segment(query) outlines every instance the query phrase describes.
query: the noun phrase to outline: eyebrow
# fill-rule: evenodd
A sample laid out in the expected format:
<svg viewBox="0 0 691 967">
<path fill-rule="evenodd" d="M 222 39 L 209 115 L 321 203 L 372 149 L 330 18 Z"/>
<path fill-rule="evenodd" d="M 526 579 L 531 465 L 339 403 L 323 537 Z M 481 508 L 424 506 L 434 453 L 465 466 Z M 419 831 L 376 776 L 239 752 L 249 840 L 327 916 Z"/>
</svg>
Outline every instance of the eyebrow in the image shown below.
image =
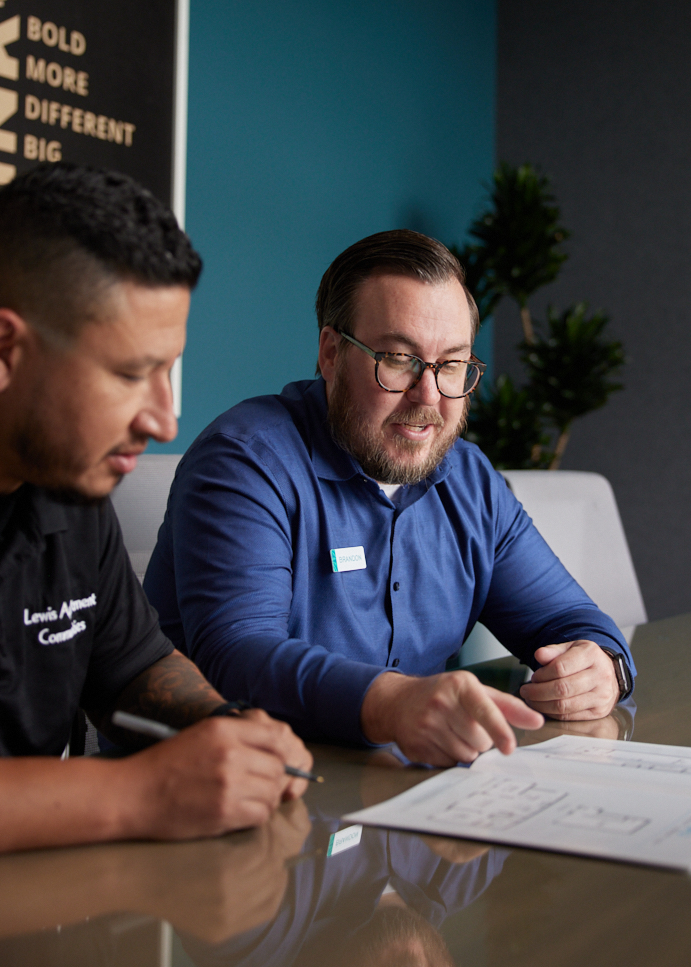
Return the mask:
<svg viewBox="0 0 691 967">
<path fill-rule="evenodd" d="M 131 358 L 118 363 L 124 368 L 139 369 L 150 367 L 156 367 L 165 364 L 166 360 L 151 356 L 145 356 L 141 357 Z"/>
<path fill-rule="evenodd" d="M 415 342 L 407 336 L 401 333 L 395 332 L 389 332 L 382 335 L 381 339 L 388 339 L 394 341 L 401 342 L 415 351 L 413 355 L 417 355 L 417 346 Z M 471 347 L 468 343 L 462 344 L 447 349 L 439 355 L 447 358 L 456 353 L 464 353 L 471 354 Z"/>
</svg>

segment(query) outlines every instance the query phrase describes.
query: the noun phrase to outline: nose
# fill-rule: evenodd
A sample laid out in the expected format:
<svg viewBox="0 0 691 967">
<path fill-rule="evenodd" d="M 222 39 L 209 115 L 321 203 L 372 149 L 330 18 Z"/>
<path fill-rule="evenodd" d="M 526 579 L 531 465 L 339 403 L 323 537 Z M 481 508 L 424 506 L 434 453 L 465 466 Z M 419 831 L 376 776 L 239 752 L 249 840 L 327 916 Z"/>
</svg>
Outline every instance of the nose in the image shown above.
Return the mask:
<svg viewBox="0 0 691 967">
<path fill-rule="evenodd" d="M 178 423 L 174 411 L 172 389 L 167 373 L 157 385 L 152 386 L 149 396 L 135 417 L 132 428 L 137 434 L 144 435 L 162 443 L 169 442 L 176 437 L 178 430 Z"/>
<path fill-rule="evenodd" d="M 441 396 L 438 389 L 433 371 L 428 367 L 426 367 L 418 383 L 408 391 L 406 395 L 410 401 L 416 404 L 429 406 L 434 405 L 440 400 Z"/>
</svg>

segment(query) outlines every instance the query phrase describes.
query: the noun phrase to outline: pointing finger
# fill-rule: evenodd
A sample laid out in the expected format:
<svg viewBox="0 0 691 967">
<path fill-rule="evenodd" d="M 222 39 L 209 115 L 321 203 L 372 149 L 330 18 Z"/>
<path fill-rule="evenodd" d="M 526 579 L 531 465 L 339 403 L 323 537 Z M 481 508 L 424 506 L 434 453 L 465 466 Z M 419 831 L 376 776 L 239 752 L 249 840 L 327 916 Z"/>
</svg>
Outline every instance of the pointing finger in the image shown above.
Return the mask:
<svg viewBox="0 0 691 967">
<path fill-rule="evenodd" d="M 528 706 L 524 701 L 509 694 L 488 688 L 493 700 L 502 712 L 508 722 L 515 727 L 530 730 L 539 729 L 544 723 L 544 719 L 541 714 Z"/>
<path fill-rule="evenodd" d="M 481 685 L 479 681 L 470 679 L 466 684 L 466 690 L 467 694 L 462 704 L 467 714 L 484 729 L 498 749 L 504 754 L 510 754 L 516 746 L 516 740 L 513 732 L 497 703 L 493 700 L 488 689 Z"/>
</svg>

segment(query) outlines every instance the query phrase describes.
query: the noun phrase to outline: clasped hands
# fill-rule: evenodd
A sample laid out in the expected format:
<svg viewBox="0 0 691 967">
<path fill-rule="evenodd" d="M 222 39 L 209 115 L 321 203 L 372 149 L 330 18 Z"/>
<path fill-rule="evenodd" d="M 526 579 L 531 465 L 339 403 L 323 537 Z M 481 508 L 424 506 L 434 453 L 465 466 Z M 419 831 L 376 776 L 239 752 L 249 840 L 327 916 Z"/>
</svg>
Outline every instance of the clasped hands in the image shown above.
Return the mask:
<svg viewBox="0 0 691 967">
<path fill-rule="evenodd" d="M 596 643 L 585 639 L 540 647 L 534 655 L 541 666 L 520 690 L 521 699 L 484 685 L 469 671 L 455 671 L 421 678 L 386 672 L 373 681 L 363 700 L 361 719 L 363 732 L 370 741 L 378 743 L 396 742 L 408 759 L 437 766 L 449 766 L 459 762 L 471 762 L 494 745 L 505 755 L 515 750 L 516 740 L 511 726 L 532 730 L 543 726 L 545 715 L 561 720 L 597 719 L 607 716 L 619 699 L 619 690 L 612 661 Z"/>
</svg>

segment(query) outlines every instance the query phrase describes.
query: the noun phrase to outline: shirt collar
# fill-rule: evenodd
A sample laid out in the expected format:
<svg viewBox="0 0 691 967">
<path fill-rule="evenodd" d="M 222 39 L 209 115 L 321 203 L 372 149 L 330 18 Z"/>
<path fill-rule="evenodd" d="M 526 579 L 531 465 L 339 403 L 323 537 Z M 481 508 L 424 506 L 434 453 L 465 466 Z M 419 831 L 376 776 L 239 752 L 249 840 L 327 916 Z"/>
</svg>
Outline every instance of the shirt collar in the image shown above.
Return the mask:
<svg viewBox="0 0 691 967">
<path fill-rule="evenodd" d="M 305 392 L 312 448 L 311 456 L 316 475 L 322 479 L 346 481 L 355 476 L 364 476 L 363 470 L 357 461 L 334 441 L 329 424 L 325 382 L 321 376 L 310 383 Z M 455 450 L 453 446 L 441 463 L 426 479 L 427 489 L 439 483 L 448 475 L 456 458 Z"/>
<path fill-rule="evenodd" d="M 30 487 L 31 493 L 29 497 L 32 503 L 35 516 L 40 533 L 44 536 L 68 530 L 68 522 L 64 506 L 60 500 L 41 488 Z"/>
<path fill-rule="evenodd" d="M 345 481 L 363 473 L 357 461 L 334 441 L 329 424 L 325 382 L 321 376 L 310 384 L 305 393 L 305 397 L 310 425 L 311 455 L 315 472 L 321 479 Z"/>
</svg>

